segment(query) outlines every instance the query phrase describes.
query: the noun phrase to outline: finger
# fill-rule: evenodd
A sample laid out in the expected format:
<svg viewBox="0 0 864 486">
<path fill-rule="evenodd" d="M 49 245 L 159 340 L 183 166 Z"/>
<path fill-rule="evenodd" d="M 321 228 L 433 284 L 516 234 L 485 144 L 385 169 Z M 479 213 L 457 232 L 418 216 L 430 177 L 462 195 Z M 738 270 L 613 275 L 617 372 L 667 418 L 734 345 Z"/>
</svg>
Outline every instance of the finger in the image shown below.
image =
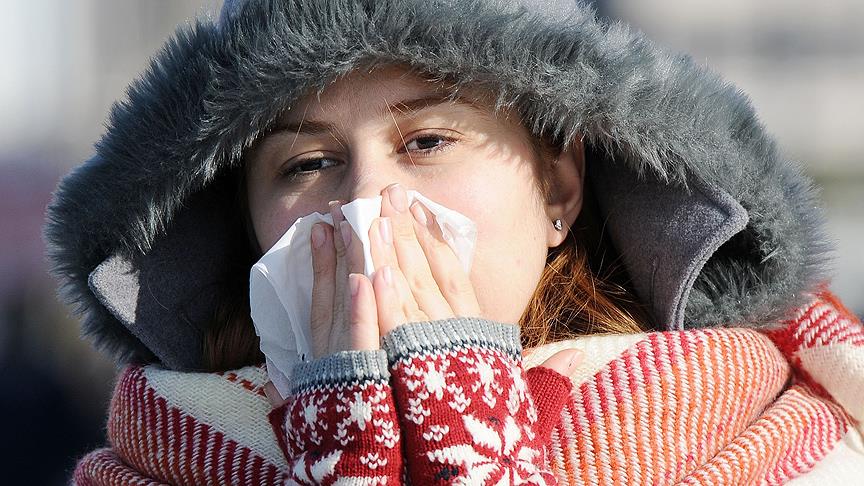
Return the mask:
<svg viewBox="0 0 864 486">
<path fill-rule="evenodd" d="M 346 219 L 340 222 L 340 233 L 343 239 L 343 243 L 346 245 L 345 250 L 346 267 L 349 273 L 364 273 L 365 268 L 364 261 L 363 248 L 362 243 Z"/>
<path fill-rule="evenodd" d="M 333 326 L 328 343 L 328 354 L 337 351 L 346 349 L 350 341 L 349 336 L 349 324 L 350 292 L 348 288 L 348 271 L 347 249 L 350 245 L 350 227 L 346 230 L 343 226 L 344 217 L 341 210 L 341 203 L 337 201 L 330 201 L 329 206 L 334 225 L 333 236 L 336 258 L 334 284 L 333 315 L 332 320 Z"/>
<path fill-rule="evenodd" d="M 378 328 L 375 316 L 368 318 L 370 306 L 374 312 L 374 294 L 370 291 L 360 294 L 359 308 L 355 316 L 355 290 L 360 290 L 361 281 L 352 281 L 351 274 L 363 277 L 364 265 L 363 249 L 359 239 L 344 216 L 339 200 L 330 203 L 331 215 L 339 230 L 336 244 L 337 266 L 335 290 L 334 330 L 331 336 L 330 352 L 351 349 L 378 349 Z M 361 320 L 357 323 L 355 317 Z M 345 273 L 344 280 L 341 272 Z"/>
<path fill-rule="evenodd" d="M 577 367 L 583 358 L 583 352 L 578 349 L 566 349 L 556 353 L 543 362 L 540 366 L 553 370 L 565 376 L 570 376 Z"/>
<path fill-rule="evenodd" d="M 370 227 L 369 236 L 371 246 L 370 251 L 372 258 L 374 267 L 376 271 L 381 267 L 387 265 L 398 266 L 398 260 L 393 247 L 392 228 L 390 218 L 381 217 L 375 219 Z"/>
<path fill-rule="evenodd" d="M 421 311 L 410 289 L 407 281 L 399 269 L 398 262 L 392 242 L 392 234 L 390 218 L 376 218 L 371 226 L 369 235 L 370 239 L 373 262 L 377 271 L 386 266 L 390 266 L 396 298 L 388 304 L 400 305 L 403 313 L 410 322 L 426 320 L 426 314 Z"/>
<path fill-rule="evenodd" d="M 414 218 L 415 232 L 434 280 L 443 298 L 456 316 L 480 316 L 480 308 L 473 286 L 468 275 L 453 250 L 444 239 L 440 228 L 436 221 L 434 214 L 419 201 L 415 201 L 409 208 Z"/>
<path fill-rule="evenodd" d="M 407 322 L 407 317 L 401 304 L 400 297 L 394 283 L 394 273 L 391 265 L 385 265 L 377 269 L 372 279 L 372 283 L 375 295 L 379 329 L 380 336 L 383 336 L 405 322 Z"/>
<path fill-rule="evenodd" d="M 338 231 L 340 228 L 341 222 L 344 221 L 344 216 L 341 209 L 341 202 L 337 200 L 328 202 L 331 217 L 333 221 L 333 228 Z M 335 236 L 335 244 L 337 255 L 337 257 L 343 256 L 347 245 L 341 232 Z"/>
<path fill-rule="evenodd" d="M 313 283 L 310 317 L 310 325 L 312 336 L 312 345 L 313 357 L 319 357 L 326 354 L 332 328 L 335 288 L 336 256 L 333 241 L 333 227 L 324 223 L 316 223 L 312 229 L 311 241 L 312 249 Z"/>
<path fill-rule="evenodd" d="M 372 282 L 364 275 L 360 273 L 350 273 L 349 278 L 349 285 L 352 297 L 351 305 L 350 340 L 350 349 L 363 350 L 372 350 L 379 349 L 379 330 L 377 309 Z"/>
<path fill-rule="evenodd" d="M 439 289 L 431 271 L 422 247 L 415 233 L 415 218 L 409 210 L 406 191 L 400 184 L 392 184 L 382 191 L 382 204 L 381 215 L 389 218 L 391 222 L 393 246 L 400 271 L 404 276 L 410 290 L 419 309 L 432 319 L 442 319 L 453 317 L 453 311 Z"/>
<path fill-rule="evenodd" d="M 286 400 L 282 398 L 280 394 L 277 390 L 275 386 L 270 380 L 264 385 L 264 393 L 272 407 L 276 408 L 282 405 Z"/>
</svg>

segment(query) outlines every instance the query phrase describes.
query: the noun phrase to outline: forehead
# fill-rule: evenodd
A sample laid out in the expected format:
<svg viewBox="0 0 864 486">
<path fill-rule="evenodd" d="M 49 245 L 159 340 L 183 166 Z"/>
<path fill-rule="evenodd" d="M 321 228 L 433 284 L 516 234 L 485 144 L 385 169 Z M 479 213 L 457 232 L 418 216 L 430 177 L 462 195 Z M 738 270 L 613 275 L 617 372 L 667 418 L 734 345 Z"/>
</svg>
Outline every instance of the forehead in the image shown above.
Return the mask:
<svg viewBox="0 0 864 486">
<path fill-rule="evenodd" d="M 443 101 L 451 97 L 457 101 L 474 106 L 479 111 L 492 112 L 482 93 L 475 89 L 460 88 L 458 93 L 451 90 L 446 82 L 429 80 L 404 68 L 390 66 L 380 67 L 370 70 L 358 69 L 326 86 L 323 90 L 311 92 L 300 99 L 280 117 L 280 125 L 296 123 L 304 119 L 326 120 L 343 117 L 347 114 L 368 113 L 372 110 L 382 117 L 388 118 L 392 115 L 388 111 L 399 110 L 399 101 L 426 99 L 431 104 L 435 101 Z"/>
</svg>

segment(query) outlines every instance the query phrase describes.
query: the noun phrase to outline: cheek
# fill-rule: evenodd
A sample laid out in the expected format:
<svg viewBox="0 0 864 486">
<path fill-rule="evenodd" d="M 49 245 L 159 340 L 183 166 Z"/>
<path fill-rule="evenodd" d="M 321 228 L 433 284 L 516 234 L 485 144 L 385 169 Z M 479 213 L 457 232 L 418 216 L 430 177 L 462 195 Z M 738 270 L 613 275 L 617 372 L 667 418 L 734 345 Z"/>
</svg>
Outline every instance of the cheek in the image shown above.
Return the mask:
<svg viewBox="0 0 864 486">
<path fill-rule="evenodd" d="M 259 243 L 264 252 L 267 252 L 279 239 L 290 225 L 287 221 L 285 216 L 274 210 L 264 218 L 262 231 L 258 233 L 259 237 Z"/>
<path fill-rule="evenodd" d="M 525 218 L 504 219 L 493 215 L 493 219 L 478 221 L 478 238 L 471 276 L 480 305 L 485 317 L 495 320 L 513 323 L 517 322 L 527 306 L 536 288 L 545 265 L 548 250 L 535 216 L 524 213 Z"/>
<path fill-rule="evenodd" d="M 321 204 L 285 200 L 281 198 L 275 198 L 251 210 L 254 229 L 260 245 L 264 252 L 268 251 L 300 217 L 316 212 L 322 212 Z M 325 202 L 324 207 L 328 207 Z"/>
<path fill-rule="evenodd" d="M 420 190 L 433 200 L 462 213 L 477 224 L 478 235 L 470 276 L 484 317 L 502 322 L 516 323 L 526 308 L 536 288 L 545 265 L 547 250 L 543 222 L 546 214 L 529 185 L 525 183 L 527 178 L 499 171 L 499 177 L 465 178 L 458 182 L 454 181 L 463 190 L 438 193 Z"/>
</svg>

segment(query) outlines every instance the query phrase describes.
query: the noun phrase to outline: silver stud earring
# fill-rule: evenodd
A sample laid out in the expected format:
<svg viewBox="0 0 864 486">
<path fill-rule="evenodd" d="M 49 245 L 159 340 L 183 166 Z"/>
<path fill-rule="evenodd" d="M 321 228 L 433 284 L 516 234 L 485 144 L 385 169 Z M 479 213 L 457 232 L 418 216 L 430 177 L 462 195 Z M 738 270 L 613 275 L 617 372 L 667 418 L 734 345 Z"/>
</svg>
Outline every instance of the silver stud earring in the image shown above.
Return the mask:
<svg viewBox="0 0 864 486">
<path fill-rule="evenodd" d="M 561 219 L 555 219 L 553 223 L 554 228 L 558 231 L 560 231 L 563 229 L 563 225 Z"/>
</svg>

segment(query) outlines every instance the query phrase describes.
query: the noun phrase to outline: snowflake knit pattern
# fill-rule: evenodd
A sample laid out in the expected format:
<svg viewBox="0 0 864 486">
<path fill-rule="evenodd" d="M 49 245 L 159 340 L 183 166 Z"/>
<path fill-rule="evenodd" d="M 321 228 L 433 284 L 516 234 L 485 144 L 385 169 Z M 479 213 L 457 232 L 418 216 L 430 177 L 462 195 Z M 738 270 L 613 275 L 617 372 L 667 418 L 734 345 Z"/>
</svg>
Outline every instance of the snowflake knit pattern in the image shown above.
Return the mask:
<svg viewBox="0 0 864 486">
<path fill-rule="evenodd" d="M 516 326 L 466 318 L 404 325 L 384 337 L 382 351 L 344 352 L 299 365 L 291 397 L 281 407 L 271 410 L 261 389 L 267 380 L 263 365 L 225 373 L 178 373 L 154 366 L 128 367 L 117 381 L 108 424 L 110 447 L 95 451 L 80 459 L 73 478 L 77 484 L 523 484 L 779 484 L 790 481 L 802 484 L 854 483 L 864 475 L 864 445 L 860 442 L 864 412 L 864 326 L 826 290 L 787 321 L 766 333 L 737 327 L 581 338 L 531 349 L 523 359 Z M 583 348 L 586 359 L 569 379 L 535 365 L 562 348 Z"/>
</svg>

